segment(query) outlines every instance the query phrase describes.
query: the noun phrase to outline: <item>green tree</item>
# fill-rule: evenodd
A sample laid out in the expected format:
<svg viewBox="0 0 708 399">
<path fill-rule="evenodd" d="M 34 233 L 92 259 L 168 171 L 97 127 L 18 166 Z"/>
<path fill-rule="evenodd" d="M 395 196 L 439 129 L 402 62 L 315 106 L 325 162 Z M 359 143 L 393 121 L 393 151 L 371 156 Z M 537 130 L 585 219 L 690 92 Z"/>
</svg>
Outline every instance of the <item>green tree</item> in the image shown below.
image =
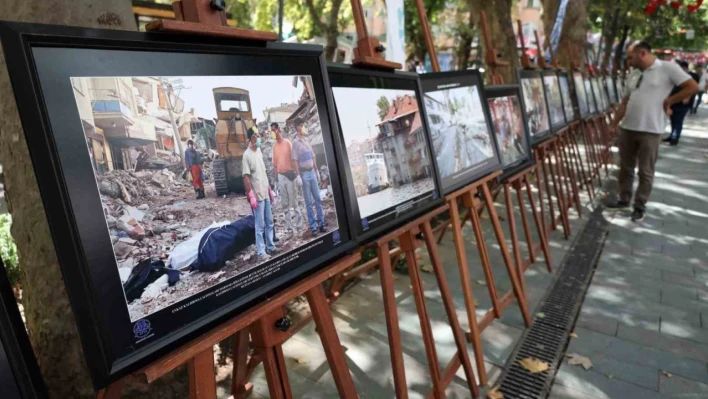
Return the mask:
<svg viewBox="0 0 708 399">
<path fill-rule="evenodd" d="M 376 104 L 378 109 L 378 115 L 381 120 L 383 120 L 383 119 L 388 112 L 388 111 L 390 107 L 390 103 L 386 96 L 382 96 L 377 100 Z"/>
<path fill-rule="evenodd" d="M 251 9 L 254 8 L 249 2 L 249 0 L 226 0 L 226 12 L 230 14 L 232 19 L 236 22 L 236 27 L 243 29 L 253 29 L 253 25 Z"/>
<path fill-rule="evenodd" d="M 20 282 L 20 273 L 18 261 L 17 248 L 12 237 L 11 233 L 12 217 L 8 214 L 0 215 L 0 258 L 3 262 L 10 282 L 13 287 L 17 287 Z"/>
<path fill-rule="evenodd" d="M 426 48 L 423 32 L 416 6 L 415 0 L 404 0 L 404 14 L 405 42 L 407 46 L 408 57 L 417 57 L 423 63 L 425 59 L 425 56 L 428 52 Z M 446 7 L 446 0 L 423 0 L 424 6 L 430 25 L 434 25 L 438 23 L 439 16 Z"/>
<path fill-rule="evenodd" d="M 351 25 L 353 18 L 350 1 L 341 0 L 296 0 L 286 2 L 284 12 L 286 17 L 293 25 L 294 33 L 299 40 L 308 40 L 314 37 L 320 36 L 324 36 L 325 40 L 325 56 L 327 60 L 334 60 L 335 55 L 338 44 L 338 37 L 341 31 Z"/>
</svg>

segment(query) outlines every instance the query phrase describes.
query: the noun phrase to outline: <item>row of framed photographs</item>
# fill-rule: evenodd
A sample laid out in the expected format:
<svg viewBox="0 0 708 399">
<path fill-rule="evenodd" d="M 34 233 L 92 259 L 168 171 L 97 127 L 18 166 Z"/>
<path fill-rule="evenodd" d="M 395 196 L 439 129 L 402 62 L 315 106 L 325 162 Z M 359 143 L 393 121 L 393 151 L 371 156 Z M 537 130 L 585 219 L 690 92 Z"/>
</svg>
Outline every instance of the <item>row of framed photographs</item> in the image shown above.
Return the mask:
<svg viewBox="0 0 708 399">
<path fill-rule="evenodd" d="M 478 70 L 424 75 L 365 70 L 325 63 L 321 46 L 277 43 L 236 45 L 226 40 L 0 22 L 0 34 L 21 119 L 61 267 L 95 386 L 99 389 L 264 300 L 343 255 L 442 204 L 445 195 L 499 169 L 510 174 L 531 163 L 531 146 L 575 119 L 568 77 L 551 72 L 519 71 L 521 85 L 485 88 Z M 204 169 L 216 171 L 217 163 L 237 164 L 224 170 L 225 180 L 241 180 L 248 161 L 251 180 L 262 164 L 264 171 L 259 177 L 277 194 L 273 205 L 263 196 L 254 211 L 242 194 L 217 195 L 217 178 L 197 172 L 207 199 L 191 199 L 199 182 L 181 183 L 182 163 L 176 175 L 163 166 L 138 168 L 140 154 L 176 154 L 175 138 L 192 138 L 202 155 Z M 278 251 L 267 257 L 257 256 L 256 224 L 268 212 L 283 220 L 298 212 L 308 223 L 278 231 Z M 179 132 L 173 132 L 167 107 L 178 114 Z M 213 125 L 217 150 L 210 147 L 205 125 Z M 303 179 L 303 188 L 288 192 L 295 174 Z M 258 140 L 247 141 L 239 125 L 259 134 Z M 180 84 L 179 93 L 165 91 L 168 84 Z"/>
</svg>

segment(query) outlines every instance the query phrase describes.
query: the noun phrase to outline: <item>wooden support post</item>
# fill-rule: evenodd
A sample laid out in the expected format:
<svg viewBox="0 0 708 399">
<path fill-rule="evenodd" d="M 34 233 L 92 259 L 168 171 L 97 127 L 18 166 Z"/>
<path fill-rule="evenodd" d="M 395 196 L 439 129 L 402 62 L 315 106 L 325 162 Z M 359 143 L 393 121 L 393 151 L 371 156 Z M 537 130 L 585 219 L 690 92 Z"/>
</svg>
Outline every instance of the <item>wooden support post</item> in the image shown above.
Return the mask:
<svg viewBox="0 0 708 399">
<path fill-rule="evenodd" d="M 402 69 L 402 64 L 388 61 L 383 58 L 383 53 L 384 49 L 378 40 L 369 36 L 362 5 L 360 0 L 351 0 L 353 16 L 358 38 L 357 46 L 354 50 L 354 58 L 352 63 L 355 65 L 371 68 L 393 70 L 398 69 Z"/>
<path fill-rule="evenodd" d="M 516 272 L 518 276 L 521 291 L 525 293 L 525 289 L 524 276 L 525 266 L 522 261 L 521 256 L 520 248 L 514 215 L 514 209 L 511 197 L 509 184 L 508 182 L 504 184 L 504 194 L 508 220 L 512 243 L 512 250 L 516 267 Z"/>
<path fill-rule="evenodd" d="M 234 334 L 233 339 L 233 350 L 232 354 L 233 360 L 233 366 L 231 392 L 234 399 L 245 399 L 251 395 L 253 388 L 253 384 L 249 381 L 250 375 L 248 371 L 249 337 L 249 333 L 247 328 Z"/>
</svg>

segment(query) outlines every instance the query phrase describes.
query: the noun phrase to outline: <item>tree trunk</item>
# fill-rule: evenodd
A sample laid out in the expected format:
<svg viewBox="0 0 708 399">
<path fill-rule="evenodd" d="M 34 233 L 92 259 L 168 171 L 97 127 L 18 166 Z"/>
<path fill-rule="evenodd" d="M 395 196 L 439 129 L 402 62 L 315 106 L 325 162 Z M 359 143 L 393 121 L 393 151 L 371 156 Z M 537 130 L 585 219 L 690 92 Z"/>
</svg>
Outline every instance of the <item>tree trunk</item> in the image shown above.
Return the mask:
<svg viewBox="0 0 708 399">
<path fill-rule="evenodd" d="M 623 27 L 622 35 L 615 52 L 614 61 L 614 67 L 615 71 L 619 71 L 624 70 L 624 66 L 622 63 L 623 58 L 624 50 L 629 34 L 630 27 L 627 23 Z"/>
<path fill-rule="evenodd" d="M 0 50 L 0 158 L 2 162 L 5 184 L 4 188 L 9 211 L 13 218 L 12 235 L 17 245 L 22 278 L 23 298 L 27 327 L 33 348 L 50 395 L 54 398 L 91 398 L 95 396 L 81 346 L 77 329 L 59 266 L 25 139 L 8 77 L 4 56 Z M 3 3 L 3 19 L 16 21 L 117 29 L 136 30 L 130 2 L 109 0 L 77 0 L 70 2 L 54 0 L 10 0 Z M 131 388 L 125 389 L 136 394 L 131 397 L 169 397 L 181 385 L 172 381 L 168 375 L 165 385 L 155 386 L 157 394 L 148 394 L 145 387 Z M 186 387 L 182 383 L 179 397 L 186 397 Z"/>
<path fill-rule="evenodd" d="M 329 20 L 326 27 L 326 37 L 325 56 L 327 61 L 335 61 L 336 51 L 338 47 L 338 34 L 339 36 L 338 18 L 343 0 L 332 0 L 332 8 L 328 17 Z"/>
<path fill-rule="evenodd" d="M 544 27 L 544 32 L 545 36 L 548 40 L 549 46 L 552 40 L 550 40 L 561 1 L 559 0 L 543 0 L 542 4 L 543 8 L 542 19 Z M 570 4 L 566 10 L 566 16 L 569 7 L 570 9 Z"/>
<path fill-rule="evenodd" d="M 609 28 L 606 33 L 605 40 L 605 46 L 602 63 L 601 64 L 603 69 L 607 68 L 609 65 L 615 40 L 617 36 L 619 28 L 619 23 L 620 11 L 619 6 L 613 8 L 614 9 L 611 22 Z"/>
<path fill-rule="evenodd" d="M 513 30 L 514 22 L 511 15 L 512 0 L 470 0 L 470 8 L 477 26 L 480 26 L 479 21 L 479 15 L 480 11 L 485 11 L 487 16 L 487 23 L 491 40 L 500 59 L 509 62 L 509 67 L 505 67 L 499 68 L 498 72 L 503 77 L 505 84 L 512 84 L 516 82 L 516 70 L 519 66 L 519 57 L 517 47 L 517 41 Z M 482 50 L 479 55 L 480 59 L 484 59 L 486 52 L 482 34 L 480 33 L 480 38 Z"/>
<path fill-rule="evenodd" d="M 572 4 L 569 4 L 567 8 L 558 48 L 555 57 L 559 65 L 565 67 L 569 66 L 571 59 L 580 67 L 586 58 L 585 49 L 587 30 L 588 32 L 588 9 L 590 0 L 573 0 Z M 569 53 L 569 43 L 573 48 L 573 54 Z"/>
<path fill-rule="evenodd" d="M 460 42 L 456 50 L 457 66 L 457 70 L 466 70 L 469 63 L 470 53 L 472 49 L 472 44 L 475 36 L 474 23 L 474 19 L 472 16 L 472 12 L 468 17 L 468 24 L 469 32 L 463 34 L 460 38 Z"/>
</svg>

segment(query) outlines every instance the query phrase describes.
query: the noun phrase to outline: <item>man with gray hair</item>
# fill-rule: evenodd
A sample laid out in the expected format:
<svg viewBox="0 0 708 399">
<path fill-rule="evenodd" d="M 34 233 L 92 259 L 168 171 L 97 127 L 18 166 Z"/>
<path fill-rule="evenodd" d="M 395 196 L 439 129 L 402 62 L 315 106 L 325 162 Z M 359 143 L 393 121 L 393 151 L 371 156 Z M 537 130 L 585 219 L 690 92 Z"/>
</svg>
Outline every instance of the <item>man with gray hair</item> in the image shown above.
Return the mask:
<svg viewBox="0 0 708 399">
<path fill-rule="evenodd" d="M 639 69 L 642 73 L 634 84 L 630 84 L 610 128 L 615 132 L 619 124 L 621 131 L 618 141 L 620 160 L 620 168 L 618 178 L 619 200 L 605 204 L 609 208 L 629 208 L 632 195 L 635 166 L 639 169 L 639 185 L 635 193 L 634 208 L 631 219 L 636 222 L 643 220 L 653 183 L 654 170 L 662 135 L 665 131 L 667 116 L 671 115 L 671 106 L 693 96 L 698 90 L 698 84 L 674 62 L 661 61 L 652 54 L 650 45 L 642 40 L 631 44 L 626 53 L 631 67 Z M 679 86 L 680 90 L 671 96 L 673 86 Z"/>
</svg>

